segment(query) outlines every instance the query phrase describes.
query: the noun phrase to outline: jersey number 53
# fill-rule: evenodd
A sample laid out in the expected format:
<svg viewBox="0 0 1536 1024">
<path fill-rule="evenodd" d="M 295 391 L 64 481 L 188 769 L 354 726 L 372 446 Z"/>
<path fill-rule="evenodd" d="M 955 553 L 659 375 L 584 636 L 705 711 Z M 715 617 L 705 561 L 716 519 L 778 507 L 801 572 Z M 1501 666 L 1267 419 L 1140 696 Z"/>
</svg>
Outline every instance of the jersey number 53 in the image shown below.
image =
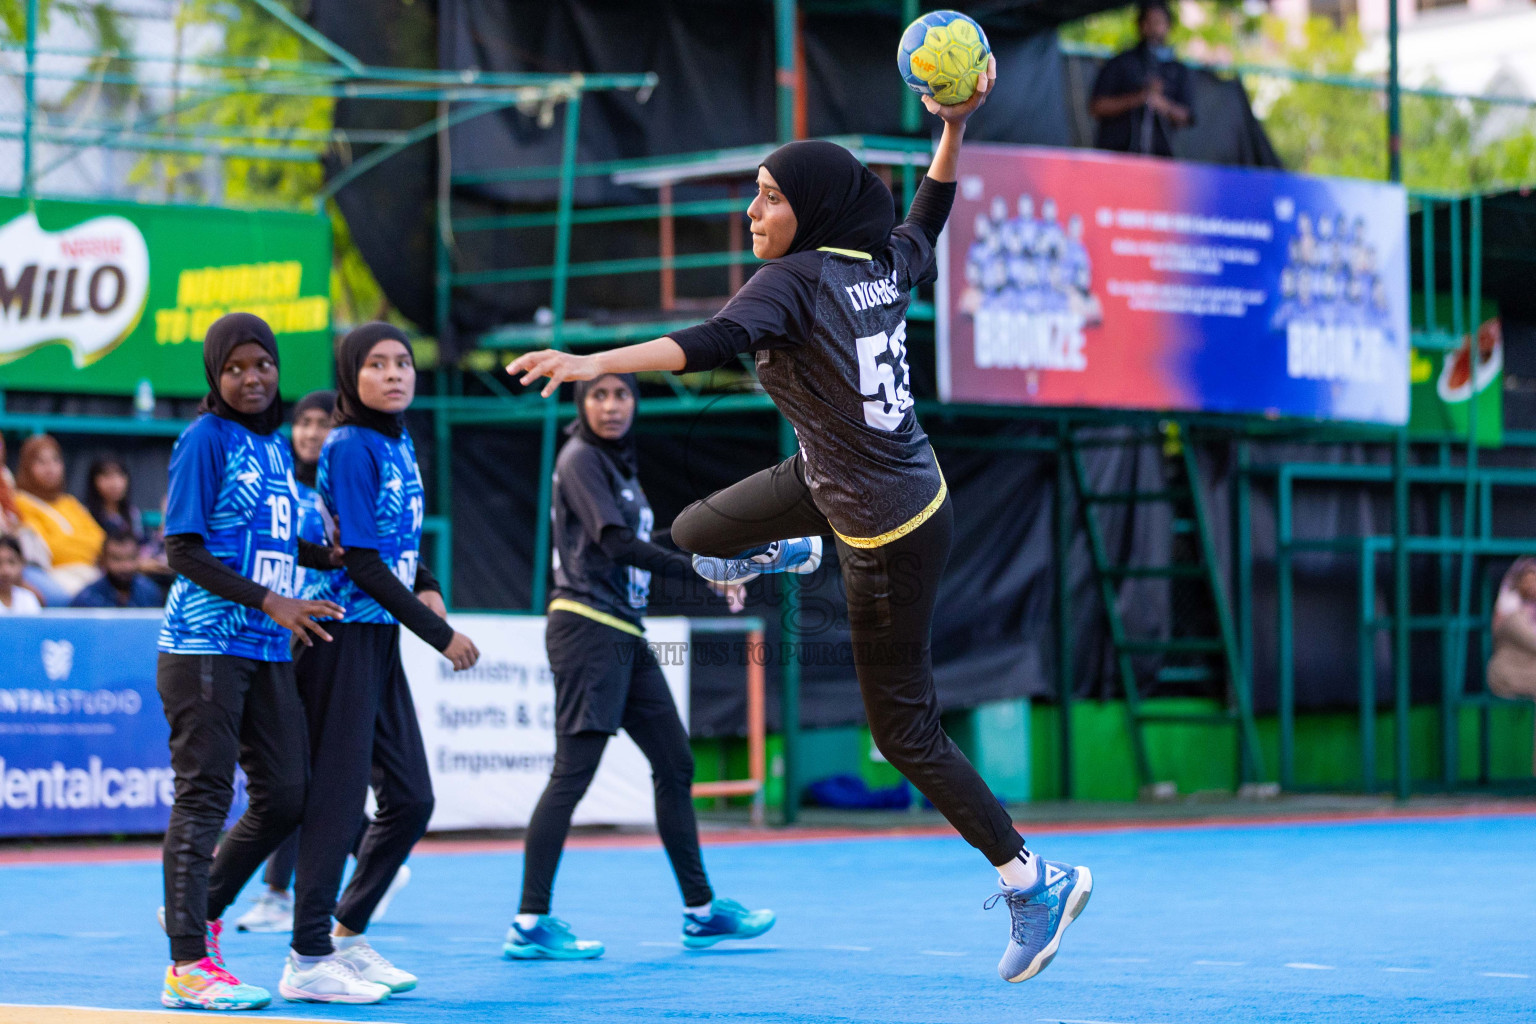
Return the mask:
<svg viewBox="0 0 1536 1024">
<path fill-rule="evenodd" d="M 869 426 L 888 431 L 896 430 L 914 403 L 910 390 L 906 343 L 907 324 L 903 320 L 889 335 L 885 332 L 856 339 L 859 367 L 859 388 L 862 396 L 865 421 Z"/>
</svg>

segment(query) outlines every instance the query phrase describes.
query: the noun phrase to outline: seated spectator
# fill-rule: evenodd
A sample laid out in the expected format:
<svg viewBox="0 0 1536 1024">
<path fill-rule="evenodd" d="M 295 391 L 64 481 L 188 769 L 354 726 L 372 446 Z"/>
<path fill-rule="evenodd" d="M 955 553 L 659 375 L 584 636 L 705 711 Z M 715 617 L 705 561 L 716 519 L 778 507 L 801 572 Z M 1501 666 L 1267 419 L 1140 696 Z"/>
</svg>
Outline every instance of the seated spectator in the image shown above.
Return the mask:
<svg viewBox="0 0 1536 1024">
<path fill-rule="evenodd" d="M 130 501 L 130 476 L 122 462 L 112 456 L 95 460 L 90 467 L 86 492 L 85 505 L 97 522 L 107 534 L 124 533 L 142 544 L 145 538 L 145 529 L 141 512 Z"/>
<path fill-rule="evenodd" d="M 167 510 L 167 497 L 162 497 L 158 524 L 152 528 L 147 529 L 140 551 L 139 571 L 149 576 L 161 584 L 168 591 L 177 573 L 170 569 L 165 547 L 164 526 Z"/>
<path fill-rule="evenodd" d="M 1167 41 L 1172 22 L 1167 0 L 1141 0 L 1137 8 L 1140 43 L 1104 64 L 1093 85 L 1090 113 L 1099 122 L 1095 146 L 1101 149 L 1166 157 L 1172 157 L 1171 132 L 1193 124 L 1192 87 L 1189 69 L 1177 60 Z"/>
<path fill-rule="evenodd" d="M 1536 699 L 1536 558 L 1526 557 L 1516 561 L 1507 572 L 1501 584 L 1493 615 L 1493 633 L 1494 651 L 1487 667 L 1487 681 L 1490 692 L 1505 699 Z M 1536 774 L 1536 758 L 1533 758 L 1533 774 Z"/>
<path fill-rule="evenodd" d="M 153 608 L 163 606 L 165 598 L 162 589 L 139 571 L 140 551 L 138 540 L 123 531 L 108 534 L 103 546 L 100 562 L 102 578 L 81 590 L 69 604 L 76 608 Z"/>
<path fill-rule="evenodd" d="M 22 582 L 25 565 L 20 546 L 15 538 L 10 536 L 0 536 L 0 616 L 9 615 L 34 614 L 41 611 L 41 604 L 35 594 Z"/>
<path fill-rule="evenodd" d="M 21 522 L 15 499 L 15 480 L 6 463 L 6 450 L 3 435 L 0 435 L 0 535 L 12 535 L 20 528 Z"/>
<path fill-rule="evenodd" d="M 105 533 L 83 504 L 65 491 L 65 466 L 57 440 L 46 434 L 33 436 L 23 444 L 18 461 L 16 502 L 22 523 L 40 538 L 46 550 L 47 565 L 41 553 L 28 552 L 29 562 L 26 579 L 51 604 L 65 604 L 85 586 L 101 576 L 97 565 Z"/>
</svg>

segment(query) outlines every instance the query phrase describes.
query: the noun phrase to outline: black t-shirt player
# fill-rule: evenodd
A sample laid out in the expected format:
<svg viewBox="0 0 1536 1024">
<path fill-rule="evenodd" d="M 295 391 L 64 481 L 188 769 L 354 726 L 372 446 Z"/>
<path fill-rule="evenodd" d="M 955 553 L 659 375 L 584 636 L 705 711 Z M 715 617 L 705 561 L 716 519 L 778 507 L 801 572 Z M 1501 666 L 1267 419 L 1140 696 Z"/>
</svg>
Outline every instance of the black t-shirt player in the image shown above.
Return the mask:
<svg viewBox="0 0 1536 1024">
<path fill-rule="evenodd" d="M 1175 59 L 1166 41 L 1170 25 L 1169 11 L 1163 0 L 1148 0 L 1139 6 L 1138 26 L 1142 40 L 1137 46 L 1114 57 L 1102 67 L 1093 87 L 1090 112 L 1099 121 L 1095 147 L 1113 151 L 1172 157 L 1171 131 L 1193 124 L 1192 85 L 1189 69 Z"/>
</svg>

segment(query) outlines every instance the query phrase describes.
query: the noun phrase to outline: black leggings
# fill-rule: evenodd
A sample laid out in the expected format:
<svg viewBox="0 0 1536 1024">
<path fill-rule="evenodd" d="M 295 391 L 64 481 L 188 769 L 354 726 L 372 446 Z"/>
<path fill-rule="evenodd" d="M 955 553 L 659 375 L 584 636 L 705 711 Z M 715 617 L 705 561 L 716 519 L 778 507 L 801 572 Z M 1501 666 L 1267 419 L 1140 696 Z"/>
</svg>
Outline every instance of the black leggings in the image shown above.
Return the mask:
<svg viewBox="0 0 1536 1024">
<path fill-rule="evenodd" d="M 309 769 L 303 712 L 290 663 L 258 661 L 226 655 L 159 654 L 156 684 L 171 731 L 170 750 L 175 776 L 175 799 L 164 839 L 164 899 L 171 958 L 179 962 L 206 957 L 205 921 L 218 919 L 264 860 L 292 830 L 302 817 Z M 236 762 L 247 771 L 249 807 L 220 843 L 218 838 L 231 805 Z"/>
<path fill-rule="evenodd" d="M 714 898 L 702 861 L 691 794 L 694 763 L 686 732 L 659 667 L 643 639 L 563 611 L 551 614 L 549 649 L 558 698 L 568 704 L 571 687 L 591 688 L 595 677 L 611 677 L 614 666 L 632 667 L 627 687 L 615 694 L 611 687 L 600 686 L 600 700 L 616 698 L 622 708 L 621 725 L 651 764 L 658 832 L 671 863 L 685 906 L 700 906 Z M 608 732 L 588 730 L 558 735 L 552 776 L 531 817 L 525 844 L 524 880 L 519 914 L 549 914 L 553 884 L 574 809 L 588 789 L 610 736 Z M 632 648 L 623 656 L 616 656 L 617 646 Z"/>
<path fill-rule="evenodd" d="M 997 866 L 1009 861 L 1024 847 L 1008 815 L 963 753 L 943 731 L 933 676 L 930 636 L 935 600 L 953 537 L 953 510 L 947 499 L 931 518 L 910 533 L 876 548 L 855 548 L 839 538 L 836 543 L 846 592 L 855 667 L 873 739 L 884 756 L 932 802 L 962 836 Z M 732 557 L 760 545 L 792 537 L 833 535 L 834 531 L 814 502 L 798 455 L 692 504 L 677 517 L 670 530 L 673 541 L 685 550 L 708 556 Z"/>
<path fill-rule="evenodd" d="M 355 933 L 365 932 L 374 909 L 428 825 L 434 803 L 426 753 L 400 654 L 399 625 L 339 623 L 326 625 L 335 640 L 302 649 L 295 663 L 295 675 L 307 718 L 312 783 L 305 803 L 295 881 L 295 918 L 292 949 L 305 957 L 331 954 L 331 917 Z M 353 849 L 370 784 L 378 800 L 378 812 L 357 848 L 357 867 L 339 903 L 337 897 L 348 853 Z"/>
</svg>

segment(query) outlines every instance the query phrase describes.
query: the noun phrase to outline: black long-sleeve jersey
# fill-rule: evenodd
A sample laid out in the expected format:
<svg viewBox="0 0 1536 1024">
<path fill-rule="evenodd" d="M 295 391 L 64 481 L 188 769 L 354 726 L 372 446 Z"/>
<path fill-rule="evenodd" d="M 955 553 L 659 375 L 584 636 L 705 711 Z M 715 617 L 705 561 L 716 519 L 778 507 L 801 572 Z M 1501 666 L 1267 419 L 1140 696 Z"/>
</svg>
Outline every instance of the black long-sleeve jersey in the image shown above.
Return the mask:
<svg viewBox="0 0 1536 1024">
<path fill-rule="evenodd" d="M 936 278 L 935 244 L 953 201 L 955 185 L 924 178 L 906 221 L 897 227 L 883 250 L 872 254 L 832 248 L 801 252 L 766 262 L 712 321 L 671 335 L 688 356 L 685 373 L 714 368 L 740 352 L 754 352 L 760 383 L 795 429 L 813 498 L 840 538 L 855 547 L 876 547 L 914 530 L 942 505 L 946 489 L 936 458 L 914 412 L 906 349 L 906 315 L 911 289 Z"/>
</svg>

